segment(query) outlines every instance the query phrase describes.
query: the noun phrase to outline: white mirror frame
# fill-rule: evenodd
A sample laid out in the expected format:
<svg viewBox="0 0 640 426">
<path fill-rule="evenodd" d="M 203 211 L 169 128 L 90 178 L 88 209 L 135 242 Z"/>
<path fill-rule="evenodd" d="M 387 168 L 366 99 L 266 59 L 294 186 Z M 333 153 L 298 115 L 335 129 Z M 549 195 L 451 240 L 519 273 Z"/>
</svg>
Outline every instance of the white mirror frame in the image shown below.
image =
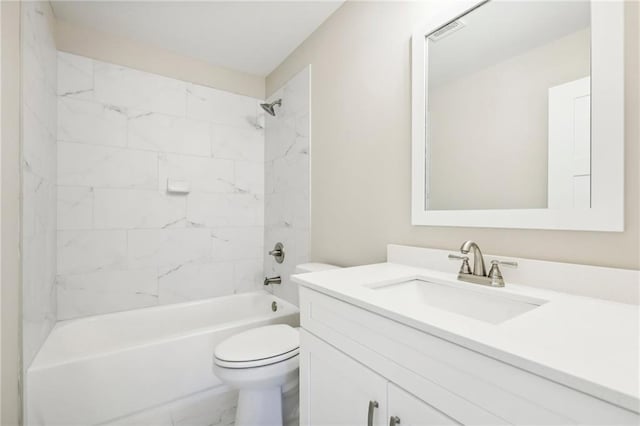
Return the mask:
<svg viewBox="0 0 640 426">
<path fill-rule="evenodd" d="M 472 0 L 442 3 L 438 14 L 430 19 L 412 36 L 412 225 L 538 229 L 608 231 L 620 232 L 624 230 L 624 3 L 620 1 L 591 1 L 591 74 L 592 114 L 591 131 L 592 177 L 592 208 L 580 210 L 522 209 L 488 210 L 426 210 L 427 152 L 426 130 L 428 125 L 426 118 L 427 61 L 428 55 L 427 35 L 485 2 Z"/>
</svg>

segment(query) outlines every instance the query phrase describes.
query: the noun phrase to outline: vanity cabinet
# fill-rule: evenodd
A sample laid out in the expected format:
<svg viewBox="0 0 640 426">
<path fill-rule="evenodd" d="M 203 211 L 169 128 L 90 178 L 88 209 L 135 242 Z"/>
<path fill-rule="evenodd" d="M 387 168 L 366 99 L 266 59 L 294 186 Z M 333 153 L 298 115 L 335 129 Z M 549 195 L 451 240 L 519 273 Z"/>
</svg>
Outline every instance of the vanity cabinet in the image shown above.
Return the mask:
<svg viewBox="0 0 640 426">
<path fill-rule="evenodd" d="M 301 380 L 301 389 L 305 389 L 301 399 L 301 425 L 396 425 L 401 426 L 436 425 L 459 425 L 459 423 L 390 382 L 345 354 L 302 329 L 300 359 L 302 375 Z"/>
<path fill-rule="evenodd" d="M 384 425 L 386 417 L 386 384 L 386 380 L 361 364 L 310 334 L 302 330 L 301 337 L 300 363 L 305 374 L 301 381 L 301 388 L 312 390 L 311 392 L 303 392 L 304 398 L 301 402 L 301 424 L 312 425 Z M 367 424 L 370 410 L 371 412 L 371 422 Z"/>
<path fill-rule="evenodd" d="M 554 425 L 580 424 L 619 425 L 639 425 L 640 419 L 637 413 L 552 380 L 516 367 L 485 354 L 468 349 L 449 340 L 427 333 L 352 304 L 305 287 L 300 287 L 301 326 L 300 375 L 300 403 L 301 425 L 391 425 L 394 417 L 398 416 L 401 426 L 412 425 L 487 424 L 496 425 L 519 424 Z M 371 419 L 368 424 L 369 402 L 375 402 Z"/>
</svg>

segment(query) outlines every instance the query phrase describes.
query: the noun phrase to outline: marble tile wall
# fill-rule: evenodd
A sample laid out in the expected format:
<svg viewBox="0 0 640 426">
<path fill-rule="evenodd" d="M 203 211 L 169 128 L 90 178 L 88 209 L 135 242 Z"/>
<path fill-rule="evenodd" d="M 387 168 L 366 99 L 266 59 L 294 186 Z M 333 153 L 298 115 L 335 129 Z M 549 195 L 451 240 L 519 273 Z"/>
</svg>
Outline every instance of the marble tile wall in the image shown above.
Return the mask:
<svg viewBox="0 0 640 426">
<path fill-rule="evenodd" d="M 57 54 L 54 39 L 54 17 L 50 4 L 46 2 L 23 2 L 21 10 L 22 97 L 22 209 L 23 351 L 23 366 L 28 367 L 56 321 L 56 288 L 55 284 L 56 262 L 56 87 Z"/>
<path fill-rule="evenodd" d="M 310 65 L 295 76 L 270 97 L 269 101 L 282 98 L 282 108 L 276 107 L 276 117 L 266 116 L 265 178 L 265 253 L 273 248 L 276 242 L 282 242 L 285 249 L 285 261 L 281 264 L 276 263 L 273 257 L 265 254 L 264 263 L 266 276 L 280 275 L 283 280 L 282 284 L 273 288 L 274 294 L 298 305 L 298 296 L 297 285 L 289 279 L 297 264 L 309 262 L 310 232 L 310 119 Z"/>
<path fill-rule="evenodd" d="M 264 222 L 264 131 L 255 127 L 259 100 L 65 53 L 58 55 L 58 207 L 57 285 L 58 319 L 63 319 L 257 290 L 262 287 Z M 187 181 L 191 187 L 188 196 L 167 193 L 167 180 Z"/>
</svg>

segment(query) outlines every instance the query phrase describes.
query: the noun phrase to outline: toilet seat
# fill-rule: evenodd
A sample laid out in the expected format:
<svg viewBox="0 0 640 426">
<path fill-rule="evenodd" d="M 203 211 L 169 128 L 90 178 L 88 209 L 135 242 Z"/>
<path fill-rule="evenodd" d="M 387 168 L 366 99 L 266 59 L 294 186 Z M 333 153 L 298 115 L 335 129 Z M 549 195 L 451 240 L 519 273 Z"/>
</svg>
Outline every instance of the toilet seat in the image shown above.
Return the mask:
<svg viewBox="0 0 640 426">
<path fill-rule="evenodd" d="M 215 364 L 220 367 L 234 369 L 242 369 L 262 367 L 283 362 L 298 356 L 299 352 L 299 334 L 297 330 L 288 325 L 282 324 L 276 324 L 252 329 L 233 336 L 220 343 L 215 350 Z"/>
</svg>

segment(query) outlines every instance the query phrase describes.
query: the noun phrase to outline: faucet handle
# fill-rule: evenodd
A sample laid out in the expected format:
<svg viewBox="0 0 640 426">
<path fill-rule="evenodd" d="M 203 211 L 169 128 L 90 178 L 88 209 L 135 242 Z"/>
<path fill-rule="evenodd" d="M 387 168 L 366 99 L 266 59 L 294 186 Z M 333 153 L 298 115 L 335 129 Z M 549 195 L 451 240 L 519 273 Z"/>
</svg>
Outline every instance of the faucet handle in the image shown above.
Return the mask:
<svg viewBox="0 0 640 426">
<path fill-rule="evenodd" d="M 491 260 L 491 267 L 488 276 L 491 280 L 491 285 L 495 287 L 504 287 L 505 285 L 504 279 L 498 265 L 510 266 L 509 267 L 517 268 L 518 263 L 514 261 L 504 261 L 493 259 L 495 260 Z"/>
<path fill-rule="evenodd" d="M 491 261 L 491 265 L 502 265 L 511 267 L 516 268 L 518 267 L 518 263 L 515 261 L 505 261 L 494 259 L 492 260 Z"/>
<path fill-rule="evenodd" d="M 467 256 L 462 256 L 454 254 L 450 254 L 449 253 L 448 258 L 452 260 L 462 260 L 462 264 L 460 270 L 459 269 L 459 274 L 472 274 L 472 272 L 468 260 L 469 262 L 469 257 Z"/>
</svg>

